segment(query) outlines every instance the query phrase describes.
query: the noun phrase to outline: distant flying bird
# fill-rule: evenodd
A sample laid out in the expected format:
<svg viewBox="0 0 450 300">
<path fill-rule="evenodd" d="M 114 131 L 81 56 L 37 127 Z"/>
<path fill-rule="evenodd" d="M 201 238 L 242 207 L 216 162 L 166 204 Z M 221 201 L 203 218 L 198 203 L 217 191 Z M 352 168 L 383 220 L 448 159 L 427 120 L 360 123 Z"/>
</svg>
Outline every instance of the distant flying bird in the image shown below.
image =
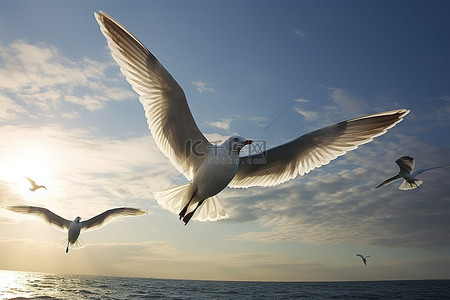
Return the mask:
<svg viewBox="0 0 450 300">
<path fill-rule="evenodd" d="M 201 221 L 213 221 L 228 218 L 228 214 L 222 206 L 217 195 L 221 191 L 228 186 L 234 188 L 246 188 L 254 186 L 274 186 L 303 175 L 364 144 L 383 134 L 402 120 L 410 111 L 405 109 L 395 110 L 347 120 L 306 134 L 285 144 L 267 150 L 255 151 L 248 150 L 259 154 L 239 157 L 240 150 L 247 145 L 255 150 L 257 145 L 249 146 L 254 142 L 239 136 L 232 136 L 219 146 L 211 144 L 199 129 L 191 113 L 183 90 L 169 73 L 148 49 L 129 31 L 106 13 L 100 11 L 95 17 L 103 34 L 106 38 L 111 54 L 132 87 L 139 95 L 139 99 L 143 106 L 150 131 L 158 147 L 169 159 L 172 163 L 190 182 L 154 193 L 158 203 L 164 208 L 179 215 L 186 225 L 191 218 Z"/>
<path fill-rule="evenodd" d="M 415 171 L 413 171 L 415 163 L 413 158 L 409 156 L 403 156 L 395 161 L 400 169 L 398 174 L 386 180 L 376 187 L 377 188 L 387 185 L 393 182 L 403 178 L 404 180 L 399 187 L 400 190 L 411 190 L 419 187 L 424 181 L 414 178 L 418 175 L 426 171 L 434 169 L 450 167 L 450 165 L 430 167 L 430 168 L 419 169 Z"/>
<path fill-rule="evenodd" d="M 41 185 L 37 185 L 35 181 L 27 177 L 25 177 L 30 183 L 33 186 L 30 189 L 30 191 L 34 191 L 33 192 L 38 189 L 41 188 L 43 188 L 48 189 L 45 186 Z"/>
<path fill-rule="evenodd" d="M 80 222 L 81 218 L 78 216 L 72 221 L 67 220 L 59 216 L 47 209 L 42 207 L 28 206 L 7 206 L 6 209 L 19 213 L 26 214 L 33 214 L 39 216 L 47 223 L 64 232 L 68 230 L 68 234 L 67 241 L 64 240 L 66 248 L 66 254 L 69 250 L 69 245 L 75 246 L 75 248 L 82 247 L 78 240 L 81 230 L 85 231 L 97 229 L 113 219 L 123 216 L 134 216 L 148 213 L 146 211 L 138 209 L 125 207 L 110 209 L 88 220 Z"/>
<path fill-rule="evenodd" d="M 355 255 L 361 257 L 362 260 L 365 265 L 367 264 L 367 258 L 371 256 L 364 256 L 361 254 L 357 254 Z"/>
</svg>

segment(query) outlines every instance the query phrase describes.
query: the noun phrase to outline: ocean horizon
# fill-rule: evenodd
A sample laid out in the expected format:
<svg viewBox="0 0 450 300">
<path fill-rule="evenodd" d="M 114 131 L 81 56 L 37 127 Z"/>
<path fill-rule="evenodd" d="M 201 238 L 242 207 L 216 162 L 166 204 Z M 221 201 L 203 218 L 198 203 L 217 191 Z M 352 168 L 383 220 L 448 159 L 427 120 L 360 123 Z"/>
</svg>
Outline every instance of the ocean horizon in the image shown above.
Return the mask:
<svg viewBox="0 0 450 300">
<path fill-rule="evenodd" d="M 0 299 L 149 299 L 351 299 L 446 299 L 450 293 L 450 280 L 446 279 L 353 281 L 232 281 L 168 279 L 131 277 L 61 274 L 0 270 Z"/>
</svg>

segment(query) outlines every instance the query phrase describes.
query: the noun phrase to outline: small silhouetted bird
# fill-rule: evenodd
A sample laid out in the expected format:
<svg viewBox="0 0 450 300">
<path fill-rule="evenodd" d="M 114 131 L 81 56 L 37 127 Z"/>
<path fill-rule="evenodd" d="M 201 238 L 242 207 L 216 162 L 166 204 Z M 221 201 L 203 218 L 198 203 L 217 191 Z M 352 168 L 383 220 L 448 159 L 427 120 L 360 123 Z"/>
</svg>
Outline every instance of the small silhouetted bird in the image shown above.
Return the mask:
<svg viewBox="0 0 450 300">
<path fill-rule="evenodd" d="M 48 189 L 45 186 L 41 185 L 37 185 L 35 181 L 27 177 L 25 177 L 30 183 L 33 186 L 30 189 L 30 191 L 34 191 L 33 192 L 38 189 L 41 188 L 43 188 Z"/>
<path fill-rule="evenodd" d="M 371 256 L 364 256 L 361 254 L 357 254 L 355 255 L 361 257 L 362 260 L 365 265 L 367 264 L 367 258 Z"/>
<path fill-rule="evenodd" d="M 411 190 L 419 187 L 424 181 L 414 178 L 418 175 L 426 171 L 434 169 L 450 167 L 450 165 L 442 166 L 437 166 L 428 168 L 420 169 L 413 171 L 415 163 L 413 158 L 409 156 L 403 156 L 395 161 L 400 169 L 398 174 L 386 180 L 376 187 L 377 188 L 387 185 L 393 182 L 403 178 L 404 180 L 398 189 L 403 190 Z"/>
</svg>

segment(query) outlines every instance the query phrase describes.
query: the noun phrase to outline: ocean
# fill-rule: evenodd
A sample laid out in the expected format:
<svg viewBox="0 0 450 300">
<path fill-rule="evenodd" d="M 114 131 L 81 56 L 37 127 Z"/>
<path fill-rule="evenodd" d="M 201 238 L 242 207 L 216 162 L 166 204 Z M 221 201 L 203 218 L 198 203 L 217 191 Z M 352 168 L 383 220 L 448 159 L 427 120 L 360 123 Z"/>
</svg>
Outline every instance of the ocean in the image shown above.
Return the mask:
<svg viewBox="0 0 450 300">
<path fill-rule="evenodd" d="M 79 275 L 63 275 L 27 272 L 5 271 L 0 271 L 0 299 L 7 299 L 450 299 L 450 280 L 431 280 L 344 282 L 249 282 L 227 281 L 177 280 L 145 278 L 114 277 Z"/>
</svg>

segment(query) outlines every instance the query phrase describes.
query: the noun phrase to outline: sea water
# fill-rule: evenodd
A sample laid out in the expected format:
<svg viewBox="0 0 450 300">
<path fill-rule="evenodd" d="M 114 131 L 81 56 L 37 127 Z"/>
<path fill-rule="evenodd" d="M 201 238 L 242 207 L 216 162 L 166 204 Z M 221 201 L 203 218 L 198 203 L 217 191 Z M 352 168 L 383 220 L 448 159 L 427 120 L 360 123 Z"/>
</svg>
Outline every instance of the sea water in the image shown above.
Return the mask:
<svg viewBox="0 0 450 300">
<path fill-rule="evenodd" d="M 179 280 L 144 278 L 114 277 L 78 275 L 63 275 L 27 272 L 0 271 L 0 299 L 7 299 L 450 299 L 450 280 L 426 280 L 392 281 L 324 282 L 270 282 Z"/>
</svg>

